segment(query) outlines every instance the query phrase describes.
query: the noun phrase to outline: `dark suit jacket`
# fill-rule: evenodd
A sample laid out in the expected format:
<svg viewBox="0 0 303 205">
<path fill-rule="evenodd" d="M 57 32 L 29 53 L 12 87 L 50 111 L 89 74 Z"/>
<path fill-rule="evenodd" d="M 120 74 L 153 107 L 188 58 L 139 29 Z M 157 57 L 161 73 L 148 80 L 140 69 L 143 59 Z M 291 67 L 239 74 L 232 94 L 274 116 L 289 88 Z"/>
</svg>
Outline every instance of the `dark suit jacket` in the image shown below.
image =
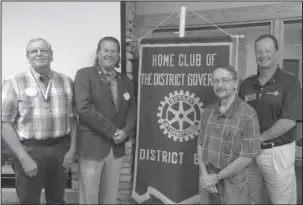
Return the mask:
<svg viewBox="0 0 303 205">
<path fill-rule="evenodd" d="M 136 120 L 136 113 L 134 93 L 133 85 L 130 79 L 120 73 L 116 73 L 118 89 L 117 104 L 117 109 L 114 103 L 110 86 L 101 81 L 99 77 L 97 67 L 85 67 L 77 71 L 74 83 L 74 92 L 75 102 L 79 118 L 79 123 L 77 133 L 77 147 L 79 158 L 96 159 L 106 158 L 112 146 L 115 157 L 121 157 L 125 155 L 125 150 L 124 143 L 115 145 L 112 138 L 117 129 L 123 129 L 130 138 L 134 136 Z M 126 92 L 130 97 L 128 100 Z"/>
</svg>

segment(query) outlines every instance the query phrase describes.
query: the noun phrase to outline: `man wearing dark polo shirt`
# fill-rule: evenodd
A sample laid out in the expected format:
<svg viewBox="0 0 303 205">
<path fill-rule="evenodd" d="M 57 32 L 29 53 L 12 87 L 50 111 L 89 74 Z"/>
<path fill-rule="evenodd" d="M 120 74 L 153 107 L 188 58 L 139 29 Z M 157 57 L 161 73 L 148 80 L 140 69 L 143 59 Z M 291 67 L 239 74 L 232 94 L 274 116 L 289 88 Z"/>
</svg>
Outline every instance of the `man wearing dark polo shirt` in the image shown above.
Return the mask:
<svg viewBox="0 0 303 205">
<path fill-rule="evenodd" d="M 295 141 L 296 135 L 295 130 L 297 121 L 302 119 L 301 111 L 302 105 L 300 83 L 295 76 L 282 71 L 276 63 L 276 53 L 278 49 L 278 43 L 275 37 L 266 33 L 255 40 L 255 49 L 256 59 L 258 66 L 258 74 L 243 81 L 239 92 L 239 96 L 251 105 L 257 112 L 260 125 L 261 137 L 261 155 L 256 158 L 256 162 L 262 173 L 271 203 L 276 204 L 296 204 L 297 200 L 296 187 L 296 178 L 294 165 L 295 161 Z"/>
<path fill-rule="evenodd" d="M 198 140 L 199 167 L 201 172 L 200 187 L 206 189 L 211 195 L 210 200 L 214 199 L 217 204 L 250 204 L 251 202 L 248 190 L 248 174 L 246 168 L 252 161 L 253 158 L 260 154 L 259 126 L 257 114 L 252 107 L 237 96 L 237 74 L 233 67 L 229 66 L 220 66 L 213 71 L 213 86 L 215 95 L 218 97 L 218 102 L 210 105 L 203 109 L 201 117 L 200 134 Z M 203 194 L 203 189 L 200 193 Z"/>
</svg>

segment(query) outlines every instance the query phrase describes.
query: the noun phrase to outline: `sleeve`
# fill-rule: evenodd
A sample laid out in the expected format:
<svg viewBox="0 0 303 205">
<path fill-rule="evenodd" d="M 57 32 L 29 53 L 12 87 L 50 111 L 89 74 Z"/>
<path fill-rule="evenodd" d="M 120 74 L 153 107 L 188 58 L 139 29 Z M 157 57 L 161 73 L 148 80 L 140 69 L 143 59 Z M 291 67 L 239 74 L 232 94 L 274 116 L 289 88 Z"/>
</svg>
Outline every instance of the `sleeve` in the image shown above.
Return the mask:
<svg viewBox="0 0 303 205">
<path fill-rule="evenodd" d="M 245 92 L 244 87 L 244 80 L 241 84 L 240 82 L 240 87 L 239 90 L 238 95 L 244 102 L 245 100 L 245 95 L 244 90 Z"/>
<path fill-rule="evenodd" d="M 112 138 L 117 129 L 118 128 L 114 126 L 110 120 L 109 120 L 99 112 L 96 109 L 93 103 L 92 102 L 91 95 L 91 91 L 90 80 L 86 73 L 77 71 L 74 82 L 74 95 L 76 107 L 79 117 L 83 119 L 86 123 L 88 127 L 89 127 L 96 132 L 97 132 L 103 135 L 105 134 L 108 138 Z"/>
<path fill-rule="evenodd" d="M 201 145 L 202 147 L 203 143 L 205 134 L 205 122 L 201 116 L 200 125 L 200 127 L 198 141 L 198 145 Z M 202 109 L 201 115 L 202 117 L 203 111 Z"/>
<path fill-rule="evenodd" d="M 68 117 L 71 118 L 77 117 L 76 107 L 75 104 L 74 96 L 73 87 L 73 83 L 72 79 L 69 78 L 69 82 L 68 87 L 69 91 L 68 92 L 69 95 L 68 102 L 69 100 L 68 105 Z"/>
<path fill-rule="evenodd" d="M 247 121 L 246 126 L 245 124 L 243 135 L 241 141 L 241 149 L 240 156 L 242 157 L 249 158 L 253 158 L 259 155 L 261 151 L 260 131 L 260 129 L 257 115 L 255 111 L 253 109 L 253 114 L 251 115 Z"/>
<path fill-rule="evenodd" d="M 296 121 L 302 121 L 302 93 L 301 89 L 300 82 L 296 79 L 290 87 L 285 91 L 283 91 L 283 106 L 281 116 L 280 118 L 284 119 L 288 119 Z"/>
<path fill-rule="evenodd" d="M 133 92 L 134 94 L 134 87 L 132 82 L 130 82 L 131 84 L 130 88 L 131 90 L 131 97 L 128 103 L 128 108 L 125 119 L 125 126 L 123 129 L 123 130 L 127 135 L 128 137 L 133 138 L 135 135 L 135 131 L 137 115 L 136 106 L 135 98 Z"/>
<path fill-rule="evenodd" d="M 14 88 L 12 81 L 12 79 L 7 79 L 9 80 L 4 80 L 2 88 L 2 122 L 14 122 L 17 114 L 18 106 L 18 100 L 17 94 Z"/>
</svg>

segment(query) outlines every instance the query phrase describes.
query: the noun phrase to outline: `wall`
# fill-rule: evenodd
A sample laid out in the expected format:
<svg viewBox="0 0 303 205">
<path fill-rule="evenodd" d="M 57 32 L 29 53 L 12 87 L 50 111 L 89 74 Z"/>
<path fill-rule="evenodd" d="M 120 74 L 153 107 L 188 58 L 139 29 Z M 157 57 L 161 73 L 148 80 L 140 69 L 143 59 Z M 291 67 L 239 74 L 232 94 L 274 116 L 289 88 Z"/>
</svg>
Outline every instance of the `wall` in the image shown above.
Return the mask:
<svg viewBox="0 0 303 205">
<path fill-rule="evenodd" d="M 200 10 L 198 11 L 204 10 L 233 8 L 249 6 L 260 5 L 272 4 L 274 2 L 228 2 L 224 3 L 220 2 L 147 2 L 141 1 L 143 2 L 137 2 L 136 5 L 137 9 L 136 10 L 136 14 L 139 15 L 157 14 L 164 13 L 170 13 L 181 8 L 183 6 L 187 7 L 187 10 L 194 10 L 192 11 Z"/>
<path fill-rule="evenodd" d="M 133 204 L 135 203 L 131 196 L 132 189 L 133 185 L 133 176 L 134 160 L 135 144 L 135 140 L 133 140 L 131 146 L 126 152 L 126 156 L 124 158 L 123 163 L 120 174 L 120 187 L 118 199 L 120 203 L 127 204 Z M 135 2 L 125 2 L 126 16 L 125 29 L 126 39 L 134 39 L 135 37 L 132 31 L 133 31 L 135 27 L 134 20 L 136 6 Z M 136 78 L 134 78 L 133 71 L 134 66 L 133 64 L 133 60 L 135 57 L 135 42 L 126 41 L 126 71 L 127 75 L 130 79 L 134 80 L 134 85 Z"/>
<path fill-rule="evenodd" d="M 28 42 L 31 38 L 38 37 L 44 38 L 50 42 L 53 48 L 54 54 L 53 69 L 68 75 L 73 79 L 76 72 L 79 68 L 92 65 L 95 56 L 98 40 L 104 36 L 111 35 L 120 40 L 120 2 L 60 2 L 2 2 L 2 80 L 6 77 L 15 73 L 28 69 L 28 63 L 25 56 L 25 48 Z"/>
<path fill-rule="evenodd" d="M 228 3 L 218 2 L 142 2 L 137 2 L 136 17 L 136 29 L 134 32 L 139 36 L 143 36 L 154 28 L 170 14 L 174 11 L 182 6 L 188 7 L 186 21 L 186 27 L 192 27 L 211 26 L 211 24 L 204 20 L 192 14 L 189 10 L 193 10 L 204 17 L 209 21 L 218 25 L 247 24 L 257 22 L 272 22 L 272 30 L 268 25 L 268 29 L 253 27 L 247 27 L 244 29 L 229 29 L 228 32 L 234 34 L 243 34 L 247 37 L 244 39 L 240 39 L 240 54 L 243 55 L 239 59 L 239 65 L 239 69 L 244 69 L 239 72 L 241 78 L 245 78 L 257 72 L 254 51 L 254 41 L 261 33 L 269 33 L 272 31 L 276 36 L 273 20 L 278 19 L 298 17 L 302 17 L 302 4 L 298 2 L 230 2 Z M 287 37 L 285 44 L 286 49 L 283 48 L 282 57 L 291 56 L 295 57 L 299 55 L 297 51 L 300 47 L 289 49 L 293 39 L 298 39 L 298 36 L 292 36 L 294 37 Z M 160 26 L 163 28 L 178 28 L 179 24 L 179 19 L 177 13 Z M 198 36 L 206 36 L 205 32 L 195 35 Z M 301 35 L 297 31 L 295 35 Z M 150 34 L 148 37 L 152 37 Z M 218 33 L 223 33 L 219 31 Z M 173 35 L 177 36 L 178 34 Z"/>
</svg>

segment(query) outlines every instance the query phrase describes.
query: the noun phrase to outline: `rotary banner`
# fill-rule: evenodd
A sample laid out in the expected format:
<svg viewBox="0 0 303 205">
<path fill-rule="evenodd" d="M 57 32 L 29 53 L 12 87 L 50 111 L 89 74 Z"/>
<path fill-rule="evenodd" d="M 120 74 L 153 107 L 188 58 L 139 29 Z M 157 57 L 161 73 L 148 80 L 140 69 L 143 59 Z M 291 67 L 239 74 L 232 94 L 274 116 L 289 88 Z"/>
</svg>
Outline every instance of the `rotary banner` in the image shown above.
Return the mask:
<svg viewBox="0 0 303 205">
<path fill-rule="evenodd" d="M 134 181 L 132 196 L 138 203 L 142 203 L 150 199 L 151 194 L 166 204 L 189 203 L 199 203 L 199 174 L 197 152 L 197 140 L 199 133 L 200 114 L 202 108 L 216 100 L 212 88 L 212 71 L 216 66 L 231 64 L 232 42 L 229 37 L 212 37 L 210 38 L 145 39 L 141 42 L 140 51 L 138 91 L 138 116 L 135 160 Z"/>
</svg>

